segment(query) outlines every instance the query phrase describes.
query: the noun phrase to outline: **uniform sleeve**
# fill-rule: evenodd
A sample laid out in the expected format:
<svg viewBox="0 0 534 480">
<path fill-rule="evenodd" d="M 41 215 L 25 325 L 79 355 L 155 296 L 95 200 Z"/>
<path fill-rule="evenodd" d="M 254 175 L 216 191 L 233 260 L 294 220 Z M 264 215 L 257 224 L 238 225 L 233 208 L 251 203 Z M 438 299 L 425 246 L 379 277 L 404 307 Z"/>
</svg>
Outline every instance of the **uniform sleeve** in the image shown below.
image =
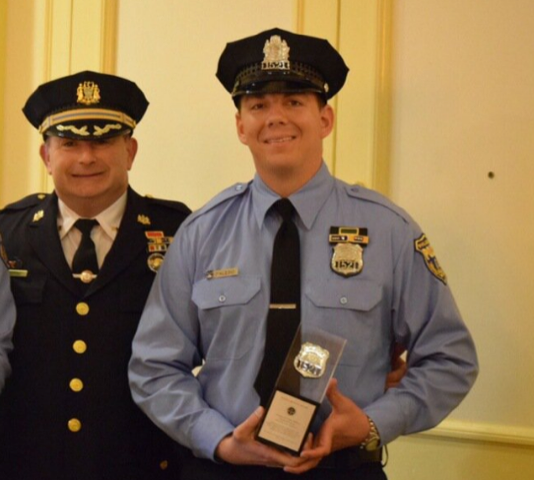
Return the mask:
<svg viewBox="0 0 534 480">
<path fill-rule="evenodd" d="M 399 257 L 394 269 L 394 287 L 392 308 L 394 339 L 408 348 L 408 372 L 397 388 L 391 388 L 380 398 L 365 408 L 366 413 L 374 420 L 380 433 L 382 443 L 386 444 L 400 436 L 432 428 L 444 419 L 462 400 L 470 390 L 478 374 L 478 363 L 473 339 L 463 321 L 446 280 L 429 245 L 425 248 L 426 238 L 412 227 L 404 236 Z"/>
<path fill-rule="evenodd" d="M 205 402 L 202 395 L 202 388 L 196 376 L 192 375 L 192 369 L 201 364 L 199 324 L 196 305 L 191 300 L 194 274 L 195 254 L 181 229 L 170 248 L 154 282 L 134 339 L 132 356 L 129 366 L 129 378 L 133 399 L 153 422 L 175 440 L 191 449 L 196 456 L 213 459 L 215 450 L 219 442 L 234 429 L 233 425 L 223 416 Z"/>
<path fill-rule="evenodd" d="M 15 318 L 16 314 L 14 301 L 11 293 L 10 286 L 9 273 L 0 260 L 0 393 L 5 385 L 6 378 L 11 374 L 11 370 L 8 359 L 8 355 L 11 351 L 13 347 L 12 340 L 12 336 L 15 323 Z"/>
</svg>

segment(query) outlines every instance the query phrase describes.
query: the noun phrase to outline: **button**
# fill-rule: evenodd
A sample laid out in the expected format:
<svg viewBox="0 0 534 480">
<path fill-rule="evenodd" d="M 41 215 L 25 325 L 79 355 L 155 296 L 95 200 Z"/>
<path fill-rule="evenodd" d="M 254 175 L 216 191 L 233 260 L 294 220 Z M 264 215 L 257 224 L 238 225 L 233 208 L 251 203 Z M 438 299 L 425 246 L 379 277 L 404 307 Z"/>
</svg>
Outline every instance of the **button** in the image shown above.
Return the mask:
<svg viewBox="0 0 534 480">
<path fill-rule="evenodd" d="M 218 299 L 220 303 L 224 303 L 226 300 L 226 296 L 222 295 L 220 295 Z"/>
<path fill-rule="evenodd" d="M 80 431 L 82 427 L 81 421 L 75 418 L 73 418 L 68 421 L 68 428 L 71 432 L 75 433 Z"/>
<path fill-rule="evenodd" d="M 340 299 L 340 303 L 343 305 L 347 304 L 348 300 L 347 297 L 341 297 Z"/>
<path fill-rule="evenodd" d="M 235 190 L 238 191 L 239 191 L 243 190 L 244 186 L 243 184 L 238 184 L 235 186 Z"/>
<path fill-rule="evenodd" d="M 83 388 L 84 386 L 82 380 L 81 380 L 78 378 L 73 378 L 69 383 L 69 385 L 72 391 L 76 392 L 80 392 Z"/>
<path fill-rule="evenodd" d="M 168 468 L 168 464 L 169 465 L 167 460 L 164 460 L 160 462 L 159 466 L 161 470 L 166 470 Z"/>
<path fill-rule="evenodd" d="M 76 311 L 80 316 L 84 316 L 88 314 L 90 309 L 88 304 L 84 302 L 81 302 L 76 305 Z"/>
<path fill-rule="evenodd" d="M 87 349 L 87 345 L 84 341 L 80 340 L 76 340 L 73 344 L 73 349 L 77 354 L 81 354 L 85 353 Z"/>
</svg>

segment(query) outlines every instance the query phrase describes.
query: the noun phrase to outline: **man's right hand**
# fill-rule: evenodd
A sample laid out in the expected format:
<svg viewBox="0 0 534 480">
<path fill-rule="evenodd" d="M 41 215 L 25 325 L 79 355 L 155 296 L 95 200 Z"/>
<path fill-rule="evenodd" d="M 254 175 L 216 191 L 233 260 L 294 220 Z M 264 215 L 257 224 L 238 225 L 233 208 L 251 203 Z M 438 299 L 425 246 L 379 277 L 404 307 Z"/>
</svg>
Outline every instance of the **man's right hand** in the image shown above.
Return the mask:
<svg viewBox="0 0 534 480">
<path fill-rule="evenodd" d="M 224 438 L 217 447 L 216 452 L 216 456 L 221 460 L 228 463 L 238 465 L 256 465 L 282 468 L 288 466 L 293 467 L 297 467 L 307 460 L 280 451 L 255 440 L 255 432 L 260 423 L 265 411 L 263 407 L 258 407 L 243 423 L 236 427 L 232 434 Z"/>
</svg>

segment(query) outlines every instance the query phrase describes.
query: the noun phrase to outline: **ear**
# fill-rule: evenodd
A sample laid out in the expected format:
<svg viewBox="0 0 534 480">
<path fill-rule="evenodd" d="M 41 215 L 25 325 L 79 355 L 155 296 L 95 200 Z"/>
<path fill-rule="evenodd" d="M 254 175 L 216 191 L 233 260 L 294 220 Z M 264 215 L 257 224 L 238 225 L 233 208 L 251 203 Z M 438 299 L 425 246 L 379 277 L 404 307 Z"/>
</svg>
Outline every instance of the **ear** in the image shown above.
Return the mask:
<svg viewBox="0 0 534 480">
<path fill-rule="evenodd" d="M 244 129 L 244 126 L 240 111 L 239 111 L 235 113 L 236 124 L 236 128 L 238 137 L 241 142 L 245 145 L 248 145 L 247 140 Z"/>
<path fill-rule="evenodd" d="M 134 161 L 138 150 L 138 143 L 136 139 L 132 137 L 128 137 L 127 139 L 126 137 L 126 147 L 128 154 L 128 158 L 127 167 L 128 171 L 131 170 Z"/>
<path fill-rule="evenodd" d="M 39 151 L 40 156 L 46 168 L 49 175 L 53 174 L 52 173 L 50 162 L 49 147 L 49 146 L 46 142 L 42 144 L 41 145 Z"/>
<path fill-rule="evenodd" d="M 335 116 L 333 108 L 328 104 L 321 108 L 320 117 L 321 125 L 322 139 L 326 138 L 333 130 L 335 120 Z"/>
</svg>

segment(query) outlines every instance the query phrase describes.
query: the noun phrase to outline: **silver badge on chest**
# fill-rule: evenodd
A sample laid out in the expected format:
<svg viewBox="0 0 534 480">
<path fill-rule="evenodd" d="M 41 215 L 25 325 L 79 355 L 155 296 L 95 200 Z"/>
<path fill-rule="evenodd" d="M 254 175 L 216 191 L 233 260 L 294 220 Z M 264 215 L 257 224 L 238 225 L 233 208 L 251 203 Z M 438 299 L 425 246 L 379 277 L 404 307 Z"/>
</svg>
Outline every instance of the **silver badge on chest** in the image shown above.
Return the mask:
<svg viewBox="0 0 534 480">
<path fill-rule="evenodd" d="M 359 274 L 363 269 L 363 248 L 356 244 L 338 244 L 333 247 L 333 253 L 331 261 L 331 268 L 336 273 L 343 276 L 351 276 Z"/>
<path fill-rule="evenodd" d="M 331 269 L 337 274 L 346 277 L 354 276 L 362 272 L 364 265 L 363 252 L 369 241 L 366 228 L 352 227 L 334 227 L 330 227 L 329 242 L 333 247 L 333 251 L 331 261 Z"/>
</svg>

